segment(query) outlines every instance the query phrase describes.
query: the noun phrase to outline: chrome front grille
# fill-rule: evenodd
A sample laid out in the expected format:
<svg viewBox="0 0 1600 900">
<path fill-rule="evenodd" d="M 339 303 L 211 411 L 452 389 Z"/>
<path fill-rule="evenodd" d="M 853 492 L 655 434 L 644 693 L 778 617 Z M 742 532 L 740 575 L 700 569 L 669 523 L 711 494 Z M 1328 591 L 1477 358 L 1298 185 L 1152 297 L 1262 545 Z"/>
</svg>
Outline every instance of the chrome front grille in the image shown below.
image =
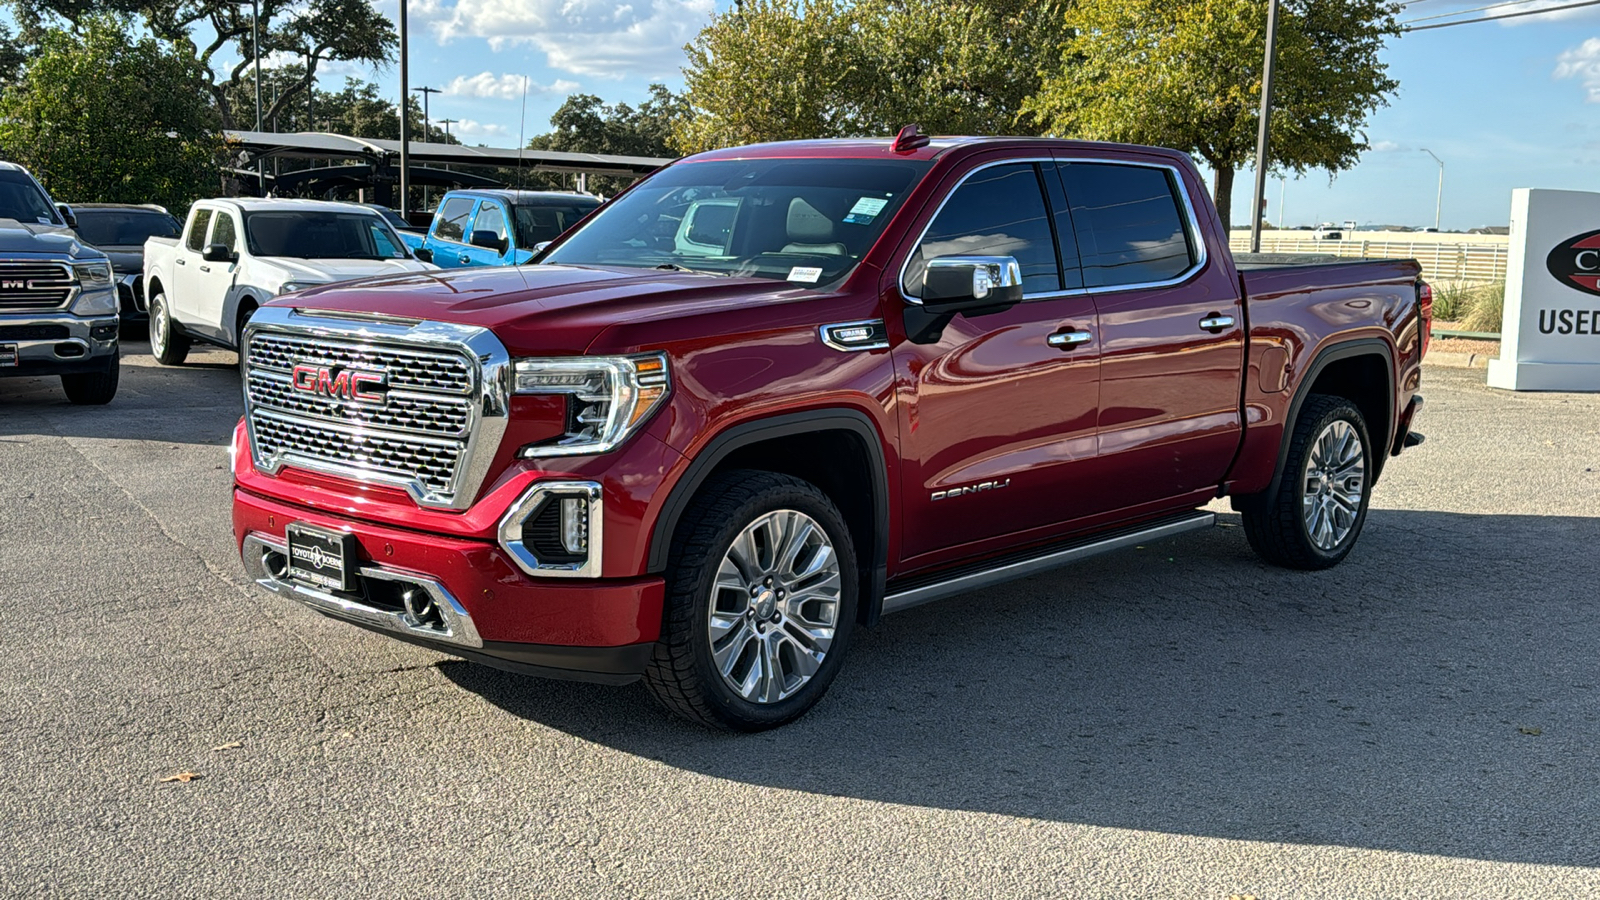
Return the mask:
<svg viewBox="0 0 1600 900">
<path fill-rule="evenodd" d="M 0 262 L 0 310 L 33 309 L 53 309 L 65 306 L 71 298 L 77 282 L 69 266 L 53 263 L 17 262 Z"/>
<path fill-rule="evenodd" d="M 462 509 L 473 500 L 505 428 L 508 357 L 499 342 L 485 329 L 411 320 L 343 319 L 336 316 L 267 306 L 254 314 L 246 334 L 245 401 L 254 463 L 269 476 L 286 466 L 404 488 L 422 506 Z"/>
</svg>

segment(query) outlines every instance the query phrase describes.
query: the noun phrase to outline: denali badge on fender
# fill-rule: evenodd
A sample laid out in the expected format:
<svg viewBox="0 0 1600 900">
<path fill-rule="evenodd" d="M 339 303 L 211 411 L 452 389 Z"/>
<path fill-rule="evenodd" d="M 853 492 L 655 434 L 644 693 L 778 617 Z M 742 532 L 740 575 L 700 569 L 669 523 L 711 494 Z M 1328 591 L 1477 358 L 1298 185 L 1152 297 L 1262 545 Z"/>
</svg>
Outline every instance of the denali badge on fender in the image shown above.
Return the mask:
<svg viewBox="0 0 1600 900">
<path fill-rule="evenodd" d="M 387 373 L 362 371 L 337 367 L 332 368 L 297 364 L 292 371 L 292 386 L 296 391 L 324 396 L 334 399 L 345 399 L 365 403 L 386 404 Z"/>
<path fill-rule="evenodd" d="M 1005 488 L 1009 486 L 1010 478 L 1000 480 L 985 481 L 977 484 L 933 492 L 931 496 L 932 501 L 952 498 L 964 495 Z"/>
<path fill-rule="evenodd" d="M 1568 239 L 1555 247 L 1547 257 L 1547 269 L 1554 277 L 1568 286 L 1590 294 L 1600 295 L 1600 229 Z"/>
</svg>

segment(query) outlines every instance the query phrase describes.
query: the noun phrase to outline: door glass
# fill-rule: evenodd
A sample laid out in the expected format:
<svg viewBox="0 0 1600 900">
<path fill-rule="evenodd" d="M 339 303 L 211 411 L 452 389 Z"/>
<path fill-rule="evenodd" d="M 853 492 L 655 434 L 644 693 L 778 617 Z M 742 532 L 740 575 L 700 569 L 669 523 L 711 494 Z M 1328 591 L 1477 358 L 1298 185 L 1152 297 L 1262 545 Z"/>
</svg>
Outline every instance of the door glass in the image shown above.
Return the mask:
<svg viewBox="0 0 1600 900">
<path fill-rule="evenodd" d="M 1087 287 L 1156 283 L 1178 277 L 1192 266 L 1194 259 L 1189 233 L 1168 169 L 1116 164 L 1070 162 L 1057 164 L 1070 206 Z"/>
<path fill-rule="evenodd" d="M 224 212 L 218 214 L 210 243 L 223 245 L 231 252 L 236 251 L 237 241 L 237 230 L 231 214 Z"/>
<path fill-rule="evenodd" d="M 440 208 L 436 216 L 433 234 L 440 239 L 462 243 L 466 242 L 466 226 L 475 201 L 469 197 L 454 197 L 446 201 Z"/>
<path fill-rule="evenodd" d="M 187 238 L 186 246 L 193 251 L 199 252 L 203 250 L 206 233 L 212 213 L 210 209 L 203 208 L 196 211 Z"/>
<path fill-rule="evenodd" d="M 508 237 L 508 228 L 505 215 L 499 204 L 488 202 L 483 202 L 480 207 L 472 226 L 472 232 L 489 231 L 493 233 L 504 243 Z"/>
<path fill-rule="evenodd" d="M 1049 218 L 1037 170 L 1032 163 L 1014 163 L 979 170 L 958 187 L 935 218 L 905 268 L 903 288 L 909 296 L 920 296 L 925 264 L 934 257 L 958 255 L 1010 256 L 1017 259 L 1022 269 L 1024 294 L 1062 290 L 1062 285 Z"/>
</svg>

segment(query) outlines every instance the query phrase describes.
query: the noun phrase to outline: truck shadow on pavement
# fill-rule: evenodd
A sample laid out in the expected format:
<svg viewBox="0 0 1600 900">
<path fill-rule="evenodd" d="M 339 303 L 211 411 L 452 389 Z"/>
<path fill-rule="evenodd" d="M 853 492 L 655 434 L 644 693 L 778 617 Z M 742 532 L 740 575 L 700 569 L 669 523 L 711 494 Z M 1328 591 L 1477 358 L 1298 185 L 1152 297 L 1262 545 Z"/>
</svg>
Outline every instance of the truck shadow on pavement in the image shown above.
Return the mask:
<svg viewBox="0 0 1600 900">
<path fill-rule="evenodd" d="M 857 635 L 850 657 L 827 698 L 802 721 L 752 737 L 718 734 L 678 721 L 657 710 L 641 687 L 614 688 L 528 679 L 461 662 L 439 667 L 454 682 L 512 713 L 600 745 L 717 778 L 822 795 L 1214 838 L 1356 847 L 1525 863 L 1600 866 L 1595 750 L 1600 744 L 1600 614 L 1593 603 L 1600 566 L 1600 518 L 1471 515 L 1376 509 L 1352 558 L 1331 572 L 1301 573 L 1269 568 L 1252 557 L 1236 516 L 1222 515 L 1223 527 L 899 614 Z"/>
</svg>

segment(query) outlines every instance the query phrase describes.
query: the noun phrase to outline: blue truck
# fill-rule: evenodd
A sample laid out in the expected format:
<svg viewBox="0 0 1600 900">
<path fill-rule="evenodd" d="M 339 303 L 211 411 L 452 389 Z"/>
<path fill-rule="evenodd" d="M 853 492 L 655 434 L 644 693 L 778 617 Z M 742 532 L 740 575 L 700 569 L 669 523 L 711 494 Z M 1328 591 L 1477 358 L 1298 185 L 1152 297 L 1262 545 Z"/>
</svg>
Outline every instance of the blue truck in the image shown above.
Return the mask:
<svg viewBox="0 0 1600 900">
<path fill-rule="evenodd" d="M 401 232 L 401 237 L 419 258 L 444 268 L 521 265 L 529 261 L 544 244 L 553 240 L 601 205 L 599 198 L 584 193 L 528 191 L 501 189 L 450 190 L 442 199 L 425 234 Z"/>
<path fill-rule="evenodd" d="M 67 397 L 74 404 L 98 405 L 108 403 L 116 393 L 119 377 L 119 301 L 111 263 L 106 254 L 82 241 L 71 229 L 77 222 L 69 207 L 56 203 L 24 167 L 0 161 L 0 376 L 60 376 Z"/>
</svg>

